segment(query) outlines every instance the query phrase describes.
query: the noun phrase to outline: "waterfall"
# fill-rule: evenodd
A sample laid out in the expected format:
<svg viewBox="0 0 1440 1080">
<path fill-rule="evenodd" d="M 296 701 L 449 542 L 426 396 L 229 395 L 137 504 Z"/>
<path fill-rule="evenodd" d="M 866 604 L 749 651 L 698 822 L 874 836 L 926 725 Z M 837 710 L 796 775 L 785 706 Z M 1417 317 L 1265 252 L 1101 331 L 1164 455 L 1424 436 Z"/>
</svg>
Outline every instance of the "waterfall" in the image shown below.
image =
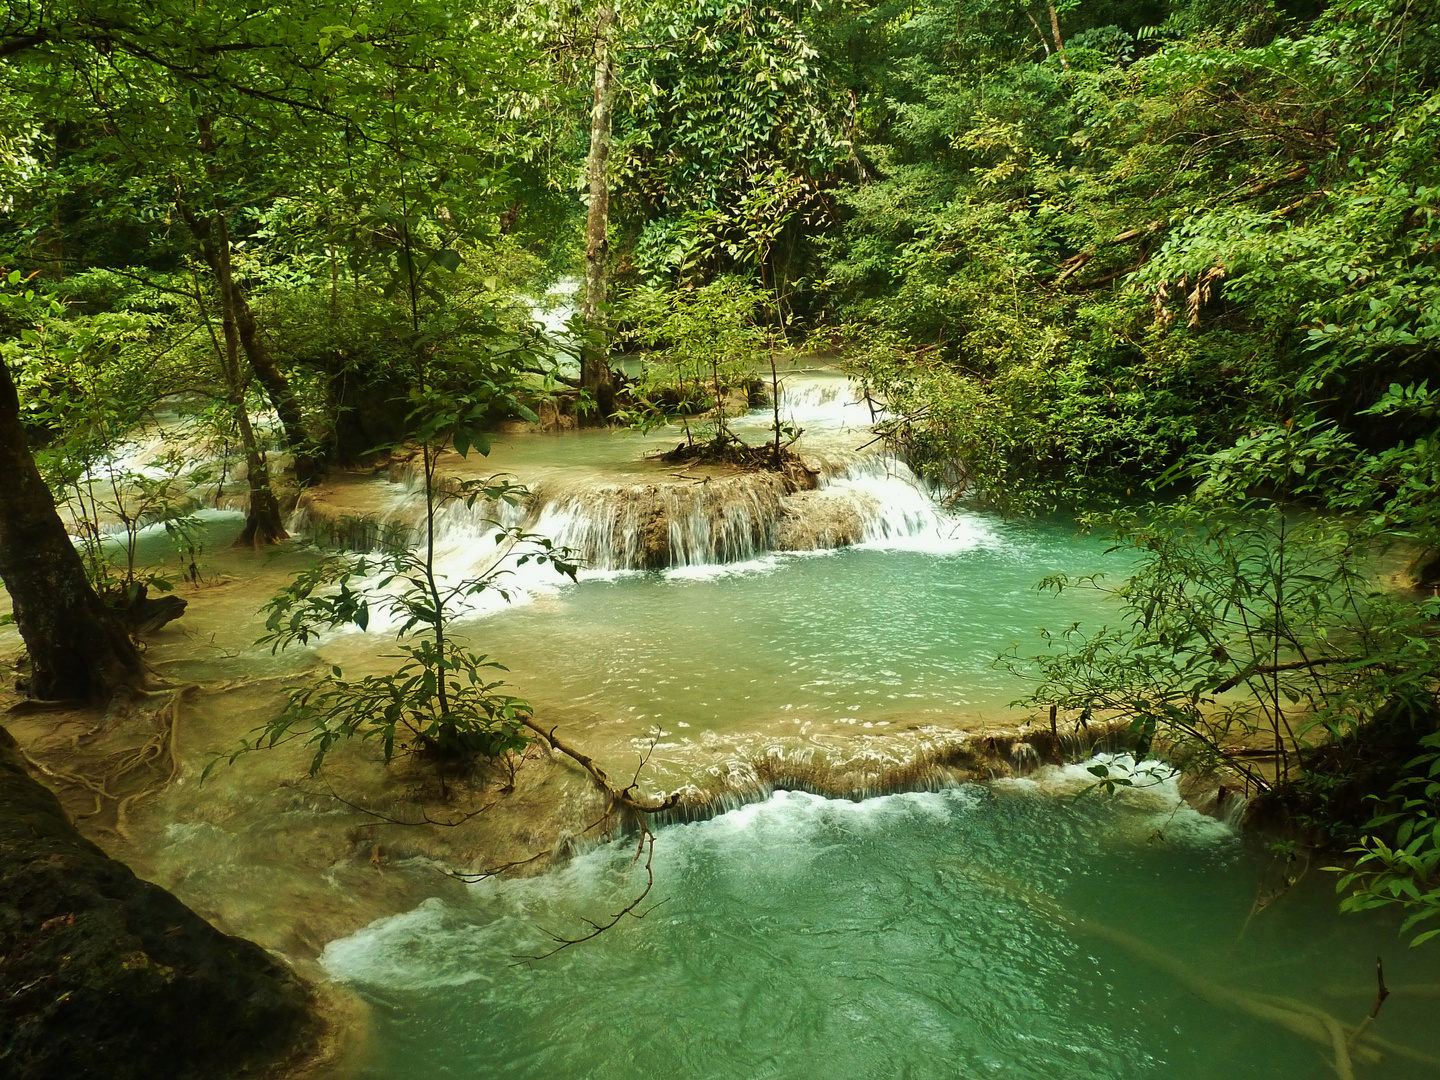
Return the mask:
<svg viewBox="0 0 1440 1080">
<path fill-rule="evenodd" d="M 853 455 L 847 465 L 823 467 L 815 490 L 798 490 L 778 474 L 752 473 L 681 484 L 601 485 L 552 491 L 541 485 L 535 493 L 536 512 L 527 528 L 574 550 L 587 569 L 602 571 L 692 568 L 746 563 L 776 551 L 809 551 L 856 545 L 950 553 L 994 541 L 992 529 L 976 516 L 944 510 L 904 462 L 889 454 Z"/>
<path fill-rule="evenodd" d="M 646 571 L 698 576 L 770 567 L 779 553 L 821 552 L 846 547 L 913 551 L 944 555 L 998 544 L 992 525 L 985 518 L 944 506 L 935 493 L 897 454 L 869 448 L 875 412 L 839 372 L 792 373 L 782 392 L 782 415 L 806 431 L 801 449 L 812 473 L 788 476 L 758 470 L 697 477 L 615 466 L 602 434 L 576 435 L 600 452 L 593 466 L 552 469 L 518 462 L 519 478 L 530 485 L 530 495 L 521 506 L 445 502 L 437 512 L 437 563 L 448 580 L 460 580 L 501 567 L 516 599 L 554 588 L 559 582 L 551 568 L 509 557 L 513 541 L 496 542 L 498 531 L 517 529 L 549 539 L 557 548 L 567 549 L 587 576 Z M 333 478 L 319 499 L 303 493 L 291 524 L 322 540 L 362 550 L 398 540 L 416 545 L 424 512 L 414 465 L 393 467 L 385 495 L 371 478 Z M 768 429 L 770 414 L 757 408 L 734 424 Z M 562 298 L 571 290 L 564 282 L 552 291 Z"/>
<path fill-rule="evenodd" d="M 549 538 L 556 546 L 569 549 L 588 573 L 654 570 L 681 571 L 752 563 L 778 552 L 820 551 L 851 546 L 948 554 L 996 543 L 992 526 L 979 516 L 946 508 L 900 458 L 888 453 L 849 452 L 817 456 L 818 473 L 814 489 L 803 489 L 781 475 L 763 472 L 664 482 L 540 481 L 522 506 L 445 502 L 437 513 L 437 557 L 465 576 L 496 559 L 495 534 L 502 528 L 517 528 Z M 291 524 L 321 539 L 364 550 L 384 539 L 417 542 L 421 511 L 416 477 L 405 475 L 402 484 L 378 501 L 367 489 L 369 514 L 345 513 L 343 503 L 358 500 L 356 495 L 319 503 L 303 495 Z"/>
<path fill-rule="evenodd" d="M 677 568 L 744 562 L 773 549 L 785 505 L 786 485 L 782 477 L 757 473 L 681 485 L 611 485 L 560 494 L 551 499 L 542 487 L 536 494 L 541 507 L 530 529 L 574 550 L 588 568 L 602 571 Z"/>
<path fill-rule="evenodd" d="M 807 428 L 869 429 L 881 415 L 878 405 L 873 406 L 857 393 L 856 387 L 843 376 L 817 376 L 812 374 L 782 382 L 781 399 L 781 414 L 783 419 Z"/>
</svg>

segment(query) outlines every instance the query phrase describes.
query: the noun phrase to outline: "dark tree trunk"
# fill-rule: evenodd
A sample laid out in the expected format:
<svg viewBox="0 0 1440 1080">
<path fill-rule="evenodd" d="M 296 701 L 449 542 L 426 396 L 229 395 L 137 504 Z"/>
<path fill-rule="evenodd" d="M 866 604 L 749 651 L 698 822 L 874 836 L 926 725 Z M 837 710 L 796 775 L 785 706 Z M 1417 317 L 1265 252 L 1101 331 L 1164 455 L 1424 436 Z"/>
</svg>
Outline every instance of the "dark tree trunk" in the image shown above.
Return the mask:
<svg viewBox="0 0 1440 1080">
<path fill-rule="evenodd" d="M 141 659 L 116 615 L 101 601 L 87 579 L 82 561 L 57 513 L 51 494 L 34 464 L 21 421 L 17 389 L 4 362 L 0 360 L 0 577 L 11 597 L 16 621 L 32 662 L 28 694 L 37 698 L 105 702 L 118 690 L 140 684 L 144 673 Z"/>
<path fill-rule="evenodd" d="M 258 323 L 243 291 L 234 281 L 230 268 L 228 228 L 218 210 L 212 221 L 182 206 L 182 212 L 200 249 L 204 261 L 220 284 L 222 304 L 234 313 L 239 345 L 253 374 L 263 387 L 280 420 L 286 443 L 293 456 L 296 479 L 303 487 L 318 478 L 323 470 L 314 442 L 307 436 L 298 403 L 288 380 L 275 363 L 258 332 Z"/>
<path fill-rule="evenodd" d="M 281 541 L 288 537 L 279 505 L 270 483 L 267 463 L 251 425 L 245 399 L 249 379 L 240 362 L 240 337 L 228 256 L 229 246 L 223 218 L 217 212 L 216 222 L 221 235 L 216 265 L 222 312 L 223 347 L 221 362 L 246 457 L 249 504 L 246 527 L 236 541 L 236 546 L 261 546 Z"/>
<path fill-rule="evenodd" d="M 611 150 L 611 130 L 615 85 L 614 70 L 610 50 L 610 35 L 616 20 L 615 8 L 607 4 L 598 12 L 595 52 L 594 92 L 591 138 L 586 167 L 589 190 L 585 283 L 581 316 L 587 328 L 600 338 L 595 344 L 587 343 L 581 353 L 581 385 L 595 399 L 600 417 L 607 418 L 614 413 L 614 379 L 609 363 L 605 334 L 604 306 L 608 287 L 608 233 L 609 213 L 608 162 Z"/>
</svg>

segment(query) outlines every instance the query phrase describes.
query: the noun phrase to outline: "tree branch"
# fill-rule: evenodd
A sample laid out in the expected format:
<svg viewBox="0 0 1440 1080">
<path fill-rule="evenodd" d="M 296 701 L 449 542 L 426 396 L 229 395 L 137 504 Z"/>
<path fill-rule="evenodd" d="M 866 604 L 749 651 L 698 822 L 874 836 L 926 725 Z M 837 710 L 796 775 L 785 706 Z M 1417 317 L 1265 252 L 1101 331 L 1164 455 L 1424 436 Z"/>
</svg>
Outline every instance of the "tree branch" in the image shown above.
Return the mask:
<svg viewBox="0 0 1440 1080">
<path fill-rule="evenodd" d="M 547 731 L 529 717 L 522 717 L 521 722 L 540 737 L 548 746 L 578 763 L 606 793 L 614 804 L 622 805 L 640 815 L 666 811 L 678 804 L 682 793 L 677 790 L 656 803 L 645 801 L 634 795 L 638 785 L 636 780 L 624 788 L 618 788 L 592 757 L 560 740 L 554 733 L 554 728 Z M 638 782 L 638 769 L 635 777 Z"/>
<path fill-rule="evenodd" d="M 1123 244 L 1158 231 L 1164 224 L 1164 220 L 1155 220 L 1143 226 L 1126 230 L 1107 240 L 1099 241 L 1091 247 L 1062 262 L 1060 271 L 1053 284 L 1061 284 L 1077 272 L 1096 255 L 1101 248 Z"/>
<path fill-rule="evenodd" d="M 1212 693 L 1222 693 L 1257 675 L 1266 675 L 1295 670 L 1312 669 L 1319 666 L 1341 663 L 1353 663 L 1364 659 L 1358 656 L 1343 656 L 1286 662 L 1265 666 L 1256 665 L 1248 667 L 1213 688 Z"/>
</svg>

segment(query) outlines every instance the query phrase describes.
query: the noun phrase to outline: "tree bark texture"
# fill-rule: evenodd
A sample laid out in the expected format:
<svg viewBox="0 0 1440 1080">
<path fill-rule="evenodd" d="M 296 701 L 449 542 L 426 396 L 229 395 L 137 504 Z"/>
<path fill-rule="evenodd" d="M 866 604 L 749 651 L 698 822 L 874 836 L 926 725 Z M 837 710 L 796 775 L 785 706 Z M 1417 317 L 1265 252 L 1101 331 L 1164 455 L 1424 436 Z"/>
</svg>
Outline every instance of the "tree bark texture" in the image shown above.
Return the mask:
<svg viewBox="0 0 1440 1080">
<path fill-rule="evenodd" d="M 594 95 L 590 146 L 586 162 L 589 197 L 584 295 L 581 314 L 587 329 L 600 337 L 598 343 L 584 345 L 581 360 L 581 386 L 594 397 L 601 417 L 608 417 L 614 412 L 614 381 L 608 358 L 603 310 L 608 289 L 608 230 L 609 208 L 608 165 L 611 149 L 611 129 L 615 87 L 614 67 L 610 49 L 610 36 L 616 21 L 615 9 L 608 4 L 601 7 L 597 17 L 595 52 Z"/>
<path fill-rule="evenodd" d="M 1052 0 L 1048 0 L 1047 5 L 1051 26 L 1057 53 L 1062 67 L 1068 70 L 1070 65 L 1067 58 L 1059 24 L 1057 11 Z"/>
<path fill-rule="evenodd" d="M 245 399 L 249 378 L 240 361 L 241 339 L 235 302 L 235 291 L 230 268 L 228 231 L 223 216 L 217 212 L 215 216 L 215 228 L 218 235 L 216 269 L 221 301 L 224 345 L 222 363 L 234 413 L 245 451 L 250 500 L 246 525 L 236 542 L 237 546 L 259 546 L 278 542 L 288 537 L 278 502 L 271 487 L 267 464 L 251 425 Z"/>
<path fill-rule="evenodd" d="M 5 729 L 0 727 L 0 957 L 0 1066 L 8 1080 L 186 1080 L 293 1075 L 274 1066 L 299 1064 L 314 1046 L 320 1026 L 310 991 L 290 970 L 255 943 L 221 934 L 161 887 L 141 880 L 75 831 L 55 796 L 27 774 L 20 749 Z"/>
<path fill-rule="evenodd" d="M 0 577 L 11 597 L 15 618 L 32 662 L 29 690 L 31 697 L 103 703 L 119 690 L 141 683 L 144 673 L 141 659 L 117 616 L 101 600 L 88 581 L 80 556 L 57 513 L 51 493 L 41 477 L 29 449 L 20 415 L 18 392 L 5 363 L 0 360 Z"/>
<path fill-rule="evenodd" d="M 220 284 L 222 303 L 234 312 L 240 347 L 255 378 L 261 383 L 280 420 L 286 443 L 293 456 L 296 479 L 303 487 L 318 478 L 323 471 L 321 462 L 315 451 L 315 442 L 307 437 L 298 402 L 286 377 L 278 368 L 259 334 L 258 322 L 243 291 L 234 281 L 230 268 L 228 228 L 219 210 L 214 215 L 215 226 L 210 219 L 196 215 L 187 208 L 181 208 L 207 266 Z"/>
</svg>

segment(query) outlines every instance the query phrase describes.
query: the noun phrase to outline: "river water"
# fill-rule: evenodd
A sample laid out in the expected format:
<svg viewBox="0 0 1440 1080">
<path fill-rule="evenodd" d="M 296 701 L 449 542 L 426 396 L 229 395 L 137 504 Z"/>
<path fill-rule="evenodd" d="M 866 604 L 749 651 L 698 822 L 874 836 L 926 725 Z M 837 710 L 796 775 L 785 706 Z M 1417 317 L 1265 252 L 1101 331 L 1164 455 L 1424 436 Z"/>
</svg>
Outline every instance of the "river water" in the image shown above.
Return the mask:
<svg viewBox="0 0 1440 1080">
<path fill-rule="evenodd" d="M 1395 993 L 1372 1031 L 1421 1055 L 1440 1055 L 1440 975 L 1432 958 L 1402 949 L 1391 918 L 1339 919 L 1327 875 L 1313 870 L 1252 918 L 1258 899 L 1295 867 L 1245 845 L 1229 826 L 1185 807 L 1163 768 L 1122 799 L 1086 794 L 1092 775 L 1074 766 L 1044 768 L 1028 777 L 850 802 L 784 790 L 711 819 L 659 829 L 645 914 L 547 959 L 529 960 L 626 906 L 646 881 L 631 838 L 600 845 L 538 879 L 488 881 L 377 923 L 325 947 L 321 965 L 373 1004 L 375 1035 L 357 1074 L 371 1080 L 427 1077 L 1094 1077 L 1307 1077 L 1332 1073 L 1328 1045 L 1259 1013 L 1282 997 L 1281 1016 L 1328 1014 L 1355 1025 L 1373 998 L 1375 956 L 1384 954 Z M 602 543 L 577 587 L 528 576 L 510 608 L 472 621 L 473 632 L 502 651 L 516 683 L 541 709 L 565 707 L 590 744 L 653 748 L 651 782 L 690 780 L 685 762 L 842 743 L 999 719 L 1024 685 L 994 659 L 1005 650 L 1037 651 L 1037 628 L 1103 620 L 1104 602 L 1096 592 L 1040 593 L 1035 583 L 1051 573 L 1123 575 L 1128 563 L 1067 525 L 939 509 L 924 486 L 891 458 L 846 459 L 869 418 L 842 381 L 821 372 L 799 385 L 812 450 L 836 460 L 821 490 L 876 509 L 855 545 L 787 554 L 755 545 L 672 544 L 669 567 L 642 572 Z M 614 484 L 632 483 L 639 443 L 587 434 L 499 443 L 491 461 L 561 491 L 602 471 Z M 593 537 L 624 499 L 553 496 L 535 527 L 573 543 Z M 1396 1058 L 1356 1062 L 1364 1075 L 1434 1076 L 1438 1062 Z M 700 522 L 688 504 L 672 518 Z"/>
<path fill-rule="evenodd" d="M 625 904 L 644 883 L 630 846 L 617 841 L 537 880 L 483 882 L 462 902 L 434 900 L 327 946 L 321 963 L 373 1003 L 376 1029 L 369 1055 L 355 1075 L 373 1080 L 437 1077 L 703 1077 L 724 1080 L 765 1077 L 1285 1078 L 1329 1076 L 1323 1047 L 1227 1002 L 1262 995 L 1291 998 L 1354 1025 L 1373 997 L 1375 956 L 1383 952 L 1394 993 L 1373 1030 L 1388 1039 L 1440 1055 L 1435 963 L 1398 947 L 1391 922 L 1336 919 L 1330 890 L 1306 883 L 1245 925 L 1268 865 L 1223 825 L 1177 805 L 1172 784 L 1116 801 L 1075 794 L 1090 776 L 1073 768 L 1044 770 L 1031 779 L 850 802 L 787 791 L 708 821 L 660 829 L 649 913 L 543 961 L 524 961 L 553 947 L 546 931 L 574 937 Z M 1219 1001 L 1206 1001 L 1131 944 L 1131 937 L 1224 989 Z M 1436 1069 L 1392 1054 L 1382 1068 L 1362 1069 L 1362 1075 L 1433 1077 Z M 1098 923 L 1121 931 L 1106 938 L 1086 931 Z M 1056 912 L 1088 919 L 1079 930 Z"/>
<path fill-rule="evenodd" d="M 158 636 L 150 657 L 168 679 L 206 684 L 193 705 L 183 776 L 151 809 L 138 865 L 232 928 L 298 953 L 317 951 L 326 970 L 372 1003 L 374 1032 L 352 1074 L 371 1080 L 435 1077 L 1302 1077 L 1336 1075 L 1334 1050 L 1301 1031 L 1321 1010 L 1353 1026 L 1373 999 L 1375 957 L 1383 954 L 1393 993 L 1373 1031 L 1432 1060 L 1356 1058 L 1360 1076 L 1440 1076 L 1440 976 L 1433 948 L 1405 951 L 1389 916 L 1338 917 L 1330 876 L 1315 869 L 1252 919 L 1252 906 L 1287 869 L 1270 854 L 1247 849 L 1229 827 L 1181 805 L 1172 778 L 1117 799 L 1082 793 L 1092 779 L 1081 767 L 1045 768 L 1028 777 L 850 802 L 757 786 L 751 764 L 764 757 L 903 760 L 950 733 L 1024 722 L 1007 704 L 1026 689 L 995 657 L 1040 651 L 1040 630 L 1101 623 L 1106 602 L 1096 590 L 1037 591 L 1038 580 L 1053 573 L 1124 575 L 1129 563 L 1065 522 L 1010 520 L 942 504 L 899 460 L 868 446 L 871 411 L 833 371 L 794 372 L 785 417 L 808 429 L 799 449 L 818 465 L 818 491 L 791 493 L 719 470 L 663 468 L 641 456 L 676 442 L 675 430 L 641 438 L 601 432 L 499 436 L 489 456 L 446 465 L 455 476 L 512 472 L 536 493 L 517 508 L 449 506 L 440 516 L 439 566 L 454 581 L 502 560 L 492 515 L 574 547 L 584 561 L 578 584 L 531 565 L 507 564 L 506 597 L 490 591 L 459 620 L 458 633 L 508 665 L 508 681 L 571 740 L 624 772 L 649 755 L 644 783 L 653 791 L 727 778 L 727 814 L 657 830 L 651 913 L 541 962 L 520 960 L 622 908 L 645 882 L 630 837 L 595 846 L 540 877 L 425 890 L 435 878 L 433 854 L 378 874 L 364 864 L 374 836 L 326 847 L 313 803 L 271 793 L 298 777 L 304 758 L 248 759 L 197 787 L 199 767 L 279 707 L 279 683 L 336 662 L 352 675 L 383 664 L 384 632 L 328 634 L 314 649 L 271 657 L 255 609 L 308 556 L 292 550 L 270 559 L 224 548 L 241 525 L 237 513 L 207 512 L 208 572 L 237 579 L 193 594 L 191 613 Z M 321 493 L 293 522 L 299 531 L 343 509 L 414 527 L 418 492 L 382 477 L 353 477 Z M 384 876 L 408 909 L 339 936 L 325 926 L 366 922 L 389 902 L 352 903 Z M 282 894 L 311 921 L 267 937 L 266 916 Z M 161 530 L 150 530 L 141 557 L 173 560 Z M 769 416 L 757 410 L 735 425 L 758 444 Z"/>
</svg>

